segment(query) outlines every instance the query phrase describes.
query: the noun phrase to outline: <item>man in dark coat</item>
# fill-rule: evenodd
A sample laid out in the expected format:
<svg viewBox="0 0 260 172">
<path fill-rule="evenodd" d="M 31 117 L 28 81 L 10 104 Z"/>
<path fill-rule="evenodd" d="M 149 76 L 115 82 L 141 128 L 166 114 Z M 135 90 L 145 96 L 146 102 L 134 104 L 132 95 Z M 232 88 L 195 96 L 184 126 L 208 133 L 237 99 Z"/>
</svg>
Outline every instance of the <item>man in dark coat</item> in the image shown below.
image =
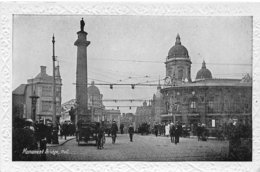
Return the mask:
<svg viewBox="0 0 260 172">
<path fill-rule="evenodd" d="M 46 148 L 47 148 L 46 146 L 47 142 L 46 137 L 47 139 L 47 131 L 48 133 L 47 129 L 48 130 L 46 125 L 44 125 L 43 120 L 40 120 L 40 121 L 38 125 L 39 138 L 40 144 L 40 149 L 42 152 L 41 156 L 41 160 L 46 160 Z"/>
<path fill-rule="evenodd" d="M 170 131 L 171 143 L 174 143 L 175 131 L 175 127 L 173 123 L 171 123 L 170 126 Z"/>
<path fill-rule="evenodd" d="M 113 140 L 112 140 L 112 143 L 115 143 L 115 140 L 117 136 L 117 132 L 118 132 L 118 127 L 115 121 L 114 120 L 111 127 L 111 135 L 112 135 L 112 138 Z M 114 139 L 113 139 L 114 138 Z"/>
<path fill-rule="evenodd" d="M 202 130 L 201 124 L 199 123 L 198 122 L 197 131 L 198 141 L 201 140 Z"/>
<path fill-rule="evenodd" d="M 154 130 L 156 138 L 158 135 L 158 127 L 157 122 L 154 126 Z"/>
<path fill-rule="evenodd" d="M 179 137 L 181 136 L 182 130 L 182 126 L 178 121 L 177 124 L 175 132 L 175 144 L 179 143 Z"/>
<path fill-rule="evenodd" d="M 66 121 L 62 124 L 62 128 L 61 126 L 63 133 L 63 134 L 65 138 L 65 141 L 66 139 L 69 134 L 68 131 L 69 133 L 69 125 Z"/>
<path fill-rule="evenodd" d="M 53 127 L 51 122 L 47 122 L 46 127 L 46 135 L 47 143 L 50 144 L 51 144 L 51 139 L 52 135 Z"/>
<path fill-rule="evenodd" d="M 133 142 L 133 140 L 134 128 L 132 124 L 130 124 L 128 131 L 130 139 L 130 142 Z"/>
<path fill-rule="evenodd" d="M 73 107 L 71 107 L 71 109 L 69 111 L 70 119 L 72 123 L 75 123 L 75 111 Z"/>
<path fill-rule="evenodd" d="M 123 133 L 124 125 L 125 124 L 120 124 L 120 130 L 122 135 L 124 132 Z"/>
<path fill-rule="evenodd" d="M 104 128 L 102 123 L 100 126 L 100 123 L 97 123 L 97 149 L 102 149 L 103 148 L 103 144 L 104 144 L 102 140 L 104 136 L 105 132 L 104 134 Z"/>
</svg>

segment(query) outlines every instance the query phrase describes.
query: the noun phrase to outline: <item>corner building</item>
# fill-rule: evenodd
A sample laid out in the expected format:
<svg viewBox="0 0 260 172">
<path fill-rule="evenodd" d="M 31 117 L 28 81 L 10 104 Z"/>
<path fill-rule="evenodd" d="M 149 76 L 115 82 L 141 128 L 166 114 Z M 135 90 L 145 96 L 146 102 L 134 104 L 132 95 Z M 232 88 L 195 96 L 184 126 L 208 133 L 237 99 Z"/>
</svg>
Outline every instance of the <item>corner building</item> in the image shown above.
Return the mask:
<svg viewBox="0 0 260 172">
<path fill-rule="evenodd" d="M 13 101 L 13 117 L 25 118 L 32 119 L 32 99 L 29 97 L 33 95 L 33 91 L 38 97 L 36 105 L 36 116 L 35 118 L 37 122 L 41 119 L 48 120 L 52 121 L 53 115 L 53 76 L 48 75 L 46 71 L 46 66 L 40 66 L 40 73 L 36 77 L 27 80 L 27 84 L 22 84 L 15 89 L 12 93 Z M 59 66 L 55 66 L 56 86 L 56 110 L 57 120 L 61 115 L 61 103 L 62 99 L 61 97 L 62 85 L 62 81 Z"/>
<path fill-rule="evenodd" d="M 159 104 L 160 119 L 156 121 L 161 122 L 179 121 L 183 124 L 191 127 L 203 122 L 209 129 L 213 133 L 218 126 L 228 124 L 230 121 L 239 120 L 245 123 L 252 123 L 252 79 L 248 74 L 240 79 L 214 79 L 210 70 L 206 68 L 206 63 L 204 60 L 201 68 L 197 73 L 195 81 L 191 81 L 191 65 L 192 63 L 187 48 L 182 45 L 181 44 L 179 33 L 176 38 L 175 45 L 170 49 L 165 63 L 166 67 L 166 76 L 163 88 L 159 87 L 161 95 L 160 96 L 161 100 Z"/>
</svg>

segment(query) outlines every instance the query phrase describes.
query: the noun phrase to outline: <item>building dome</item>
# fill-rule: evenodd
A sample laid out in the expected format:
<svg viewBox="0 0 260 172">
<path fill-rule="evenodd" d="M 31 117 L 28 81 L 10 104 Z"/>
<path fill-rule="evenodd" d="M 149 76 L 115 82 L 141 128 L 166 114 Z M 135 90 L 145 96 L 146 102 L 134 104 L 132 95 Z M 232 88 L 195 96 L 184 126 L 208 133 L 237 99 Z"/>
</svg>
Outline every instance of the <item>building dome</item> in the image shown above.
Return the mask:
<svg viewBox="0 0 260 172">
<path fill-rule="evenodd" d="M 206 68 L 206 64 L 205 61 L 203 61 L 202 66 L 202 68 L 198 71 L 196 76 L 196 80 L 201 79 L 212 79 L 212 75 L 209 69 Z"/>
<path fill-rule="evenodd" d="M 92 81 L 91 84 L 92 85 L 88 87 L 88 94 L 91 95 L 100 95 L 100 92 L 98 88 L 94 85 L 94 81 Z"/>
<path fill-rule="evenodd" d="M 181 46 L 180 37 L 178 33 L 177 35 L 175 45 L 169 50 L 168 55 L 168 59 L 173 58 L 189 58 L 188 50 L 182 45 Z"/>
</svg>

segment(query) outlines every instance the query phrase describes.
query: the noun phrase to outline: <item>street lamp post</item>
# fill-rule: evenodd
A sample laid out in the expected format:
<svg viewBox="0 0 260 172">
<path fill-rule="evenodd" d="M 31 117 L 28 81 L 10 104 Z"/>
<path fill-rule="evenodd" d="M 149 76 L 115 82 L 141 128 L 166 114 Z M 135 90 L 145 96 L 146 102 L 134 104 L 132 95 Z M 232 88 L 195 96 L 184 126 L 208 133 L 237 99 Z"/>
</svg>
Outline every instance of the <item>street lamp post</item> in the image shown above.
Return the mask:
<svg viewBox="0 0 260 172">
<path fill-rule="evenodd" d="M 56 86 L 55 69 L 55 60 L 56 62 L 55 55 L 55 39 L 54 34 L 52 38 L 53 48 L 53 54 L 52 58 L 53 64 L 53 141 L 52 139 L 53 144 L 59 144 L 58 139 L 58 131 L 56 119 Z"/>
</svg>

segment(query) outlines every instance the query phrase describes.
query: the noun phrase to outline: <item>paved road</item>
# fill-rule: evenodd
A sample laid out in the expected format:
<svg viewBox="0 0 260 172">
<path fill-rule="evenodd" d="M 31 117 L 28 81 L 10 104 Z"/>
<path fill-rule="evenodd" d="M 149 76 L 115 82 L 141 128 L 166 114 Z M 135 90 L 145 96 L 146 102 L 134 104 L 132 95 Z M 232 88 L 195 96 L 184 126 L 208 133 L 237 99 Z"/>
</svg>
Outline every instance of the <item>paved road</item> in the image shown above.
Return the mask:
<svg viewBox="0 0 260 172">
<path fill-rule="evenodd" d="M 84 145 L 78 146 L 76 140 L 74 139 L 68 142 L 62 146 L 48 148 L 49 152 L 47 155 L 47 160 L 54 161 L 64 160 L 68 161 L 72 160 L 79 161 L 97 161 L 101 160 L 108 161 L 106 160 L 119 161 L 128 161 L 126 160 L 135 161 L 195 161 L 199 160 L 200 161 L 225 160 L 228 153 L 228 141 L 222 141 L 210 140 L 206 142 L 200 141 L 199 142 L 195 139 L 185 138 L 180 138 L 180 143 L 176 145 L 170 142 L 170 138 L 158 136 L 160 137 L 156 137 L 153 135 L 147 135 L 143 136 L 139 135 L 134 135 L 134 142 L 130 142 L 127 134 L 122 135 L 118 134 L 116 144 L 112 144 L 111 137 L 106 137 L 106 143 L 103 150 L 99 150 L 93 145 Z"/>
</svg>

